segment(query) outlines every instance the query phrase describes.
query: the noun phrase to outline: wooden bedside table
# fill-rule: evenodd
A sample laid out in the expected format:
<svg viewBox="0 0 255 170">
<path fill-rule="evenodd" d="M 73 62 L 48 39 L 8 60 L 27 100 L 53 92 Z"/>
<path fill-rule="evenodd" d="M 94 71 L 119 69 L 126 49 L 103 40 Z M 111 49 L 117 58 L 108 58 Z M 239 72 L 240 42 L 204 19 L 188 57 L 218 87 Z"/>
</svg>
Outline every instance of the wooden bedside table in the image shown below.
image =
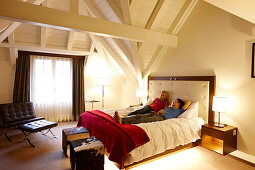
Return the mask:
<svg viewBox="0 0 255 170">
<path fill-rule="evenodd" d="M 221 154 L 225 155 L 237 149 L 237 127 L 230 126 L 228 125 L 223 128 L 218 128 L 213 125 L 206 124 L 202 126 L 201 138 L 202 138 L 201 146 L 217 152 Z"/>
</svg>

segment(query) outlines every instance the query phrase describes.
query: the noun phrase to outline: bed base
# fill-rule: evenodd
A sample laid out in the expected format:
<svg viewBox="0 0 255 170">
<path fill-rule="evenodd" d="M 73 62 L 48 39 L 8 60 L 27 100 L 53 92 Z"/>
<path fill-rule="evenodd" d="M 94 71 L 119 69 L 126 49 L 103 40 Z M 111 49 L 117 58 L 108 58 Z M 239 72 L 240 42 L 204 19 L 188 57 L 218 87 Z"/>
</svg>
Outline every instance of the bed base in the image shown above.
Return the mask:
<svg viewBox="0 0 255 170">
<path fill-rule="evenodd" d="M 194 142 L 184 145 L 177 146 L 176 148 L 167 150 L 164 152 L 150 157 L 134 163 L 123 167 L 125 168 L 123 169 L 127 170 L 144 164 L 160 159 L 170 155 L 172 155 L 185 150 L 192 148 L 196 146 L 199 146 L 201 143 L 201 139 L 200 139 L 195 142 Z M 114 162 L 115 165 L 120 169 L 122 169 L 119 167 L 121 167 L 118 163 Z M 109 157 L 109 153 L 105 153 L 107 157 Z"/>
</svg>

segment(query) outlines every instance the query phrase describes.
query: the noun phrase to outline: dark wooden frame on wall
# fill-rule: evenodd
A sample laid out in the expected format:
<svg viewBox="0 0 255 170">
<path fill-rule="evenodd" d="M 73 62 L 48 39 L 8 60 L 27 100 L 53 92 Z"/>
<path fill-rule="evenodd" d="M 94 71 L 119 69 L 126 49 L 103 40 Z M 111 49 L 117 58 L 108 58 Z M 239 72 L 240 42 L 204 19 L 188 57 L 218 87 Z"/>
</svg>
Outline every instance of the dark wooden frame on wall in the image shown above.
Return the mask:
<svg viewBox="0 0 255 170">
<path fill-rule="evenodd" d="M 212 108 L 213 96 L 215 95 L 215 91 L 216 77 L 214 76 L 165 76 L 163 77 L 148 77 L 148 86 L 147 93 L 149 96 L 149 81 L 152 80 L 166 80 L 183 81 L 209 81 L 209 99 L 208 116 L 208 123 L 210 124 L 214 124 L 214 111 L 213 113 Z M 147 97 L 149 97 L 148 95 Z"/>
<path fill-rule="evenodd" d="M 254 66 L 255 58 L 254 60 L 255 56 L 254 57 L 255 53 L 255 43 L 253 43 L 252 46 L 252 59 L 251 72 L 251 78 L 255 78 L 255 71 L 254 68 L 255 70 Z"/>
</svg>

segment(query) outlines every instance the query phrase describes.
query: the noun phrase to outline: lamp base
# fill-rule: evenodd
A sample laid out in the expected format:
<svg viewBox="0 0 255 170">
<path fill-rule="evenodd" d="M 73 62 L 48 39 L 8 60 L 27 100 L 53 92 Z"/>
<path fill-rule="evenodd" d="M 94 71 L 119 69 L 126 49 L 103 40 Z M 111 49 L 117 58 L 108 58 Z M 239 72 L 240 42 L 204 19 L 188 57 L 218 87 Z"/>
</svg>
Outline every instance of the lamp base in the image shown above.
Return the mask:
<svg viewBox="0 0 255 170">
<path fill-rule="evenodd" d="M 217 123 L 214 124 L 215 127 L 224 128 L 225 126 L 225 124 Z"/>
</svg>

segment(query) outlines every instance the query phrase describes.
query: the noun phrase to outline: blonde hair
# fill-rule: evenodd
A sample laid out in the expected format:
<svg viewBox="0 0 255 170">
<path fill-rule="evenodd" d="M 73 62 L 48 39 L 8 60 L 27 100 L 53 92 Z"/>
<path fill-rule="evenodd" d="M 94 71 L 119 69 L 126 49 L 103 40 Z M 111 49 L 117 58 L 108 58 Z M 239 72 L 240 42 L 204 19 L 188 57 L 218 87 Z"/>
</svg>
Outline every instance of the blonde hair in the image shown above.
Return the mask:
<svg viewBox="0 0 255 170">
<path fill-rule="evenodd" d="M 165 94 L 166 94 L 167 97 L 166 98 L 164 101 L 167 103 L 169 103 L 169 96 L 168 91 L 164 90 L 162 90 L 160 95 L 160 99 L 162 99 L 162 95 Z"/>
</svg>

